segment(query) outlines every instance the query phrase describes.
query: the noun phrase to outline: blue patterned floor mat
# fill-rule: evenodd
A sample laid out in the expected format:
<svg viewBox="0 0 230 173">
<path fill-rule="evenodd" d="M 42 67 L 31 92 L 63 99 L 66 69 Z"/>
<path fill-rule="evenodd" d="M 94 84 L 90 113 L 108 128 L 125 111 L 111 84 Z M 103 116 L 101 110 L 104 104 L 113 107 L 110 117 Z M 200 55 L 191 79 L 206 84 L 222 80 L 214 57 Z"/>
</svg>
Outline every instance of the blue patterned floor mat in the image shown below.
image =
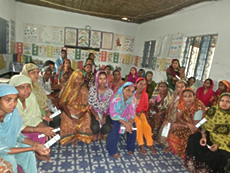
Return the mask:
<svg viewBox="0 0 230 173">
<path fill-rule="evenodd" d="M 159 145 L 155 145 L 155 149 L 158 151 L 156 155 L 151 154 L 150 150 L 146 146 L 147 153 L 146 155 L 140 154 L 138 145 L 136 143 L 136 148 L 133 156 L 128 155 L 125 148 L 126 144 L 124 136 L 121 136 L 118 147 L 121 157 L 116 159 L 109 155 L 105 147 L 105 141 L 97 142 L 93 142 L 89 145 L 79 141 L 78 146 L 69 145 L 67 146 L 61 146 L 57 144 L 51 147 L 51 162 L 41 161 L 38 162 L 38 168 L 40 173 L 136 173 L 134 172 L 143 173 L 189 173 L 183 165 L 182 159 L 176 156 L 171 153 L 163 153 L 163 147 Z"/>
</svg>

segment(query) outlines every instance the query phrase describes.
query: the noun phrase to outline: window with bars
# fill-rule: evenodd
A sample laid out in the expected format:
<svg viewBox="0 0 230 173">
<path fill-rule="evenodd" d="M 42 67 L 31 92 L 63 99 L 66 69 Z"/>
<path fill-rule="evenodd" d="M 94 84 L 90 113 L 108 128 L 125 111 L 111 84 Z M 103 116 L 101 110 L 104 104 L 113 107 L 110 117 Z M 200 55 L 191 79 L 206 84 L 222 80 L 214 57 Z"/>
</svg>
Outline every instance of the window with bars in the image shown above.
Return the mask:
<svg viewBox="0 0 230 173">
<path fill-rule="evenodd" d="M 155 48 L 156 40 L 151 40 L 153 41 L 146 41 L 144 45 L 144 49 L 142 63 L 142 67 L 151 68 L 152 68 L 154 52 Z"/>
<path fill-rule="evenodd" d="M 203 35 L 205 36 L 201 36 L 187 37 L 186 44 L 184 52 L 184 54 L 182 62 L 182 66 L 186 68 L 185 73 L 187 77 L 191 77 L 192 76 L 196 78 L 197 80 L 201 80 L 203 81 L 209 77 L 209 75 L 213 58 L 217 41 L 218 35 Z"/>
</svg>

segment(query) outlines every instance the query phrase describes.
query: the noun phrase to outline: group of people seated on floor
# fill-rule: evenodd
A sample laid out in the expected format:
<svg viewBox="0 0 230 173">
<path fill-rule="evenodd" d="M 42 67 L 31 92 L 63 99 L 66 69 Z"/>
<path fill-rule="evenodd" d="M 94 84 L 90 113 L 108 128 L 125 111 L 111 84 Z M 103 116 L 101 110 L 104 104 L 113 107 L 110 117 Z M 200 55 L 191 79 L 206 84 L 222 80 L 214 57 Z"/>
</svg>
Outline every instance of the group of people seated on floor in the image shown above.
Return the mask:
<svg viewBox="0 0 230 173">
<path fill-rule="evenodd" d="M 217 91 L 213 91 L 214 82 L 210 79 L 206 79 L 203 86 L 196 90 L 194 84 L 196 79 L 192 77 L 185 81 L 184 68 L 181 68 L 178 60 L 174 59 L 166 72 L 167 82 L 156 83 L 152 78 L 154 74 L 150 71 L 146 72 L 142 69 L 138 72 L 136 68 L 132 67 L 125 80 L 122 80 L 121 73 L 118 69 L 114 69 L 110 64 L 99 70 L 94 61 L 94 54 L 90 54 L 86 60 L 83 69 L 78 69 L 74 71 L 71 67 L 71 61 L 67 59 L 66 51 L 62 50 L 60 58 L 55 62 L 47 61 L 40 73 L 38 67 L 32 63 L 25 64 L 20 75 L 16 75 L 11 78 L 8 84 L 0 84 L 0 172 L 37 172 L 36 163 L 36 158 L 44 160 L 50 160 L 50 149 L 45 147 L 44 143 L 56 135 L 50 124 L 53 120 L 50 116 L 53 112 L 49 108 L 54 105 L 61 110 L 60 133 L 60 145 L 76 144 L 80 141 L 89 144 L 93 141 L 105 140 L 107 152 L 115 158 L 120 158 L 118 147 L 119 138 L 122 134 L 127 133 L 127 154 L 133 155 L 136 141 L 140 148 L 140 153 L 146 154 L 145 141 L 152 154 L 157 154 L 152 141 L 155 141 L 156 145 L 163 145 L 165 153 L 170 151 L 184 159 L 185 165 L 190 172 L 223 172 L 230 156 L 230 83 L 224 80 L 220 81 Z M 197 128 L 196 126 L 205 117 L 207 121 L 203 125 Z M 168 132 L 165 136 L 165 128 L 168 127 Z M 38 138 L 41 133 L 46 137 Z"/>
</svg>

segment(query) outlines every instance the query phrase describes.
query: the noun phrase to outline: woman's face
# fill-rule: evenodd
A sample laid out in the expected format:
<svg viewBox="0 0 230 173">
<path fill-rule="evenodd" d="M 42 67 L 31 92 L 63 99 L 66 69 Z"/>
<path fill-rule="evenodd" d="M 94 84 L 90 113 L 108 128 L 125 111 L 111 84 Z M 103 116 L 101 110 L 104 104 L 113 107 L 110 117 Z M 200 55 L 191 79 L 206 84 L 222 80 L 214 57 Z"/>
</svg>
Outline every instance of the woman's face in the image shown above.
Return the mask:
<svg viewBox="0 0 230 173">
<path fill-rule="evenodd" d="M 99 86 L 103 87 L 106 86 L 106 81 L 107 79 L 105 74 L 101 73 L 99 76 L 98 81 Z"/>
<path fill-rule="evenodd" d="M 219 107 L 224 110 L 229 110 L 230 108 L 230 96 L 228 95 L 224 95 L 226 96 L 222 96 L 219 103 Z"/>
<path fill-rule="evenodd" d="M 152 81 L 152 74 L 150 73 L 148 73 L 146 77 L 147 79 L 147 81 Z"/>
<path fill-rule="evenodd" d="M 120 78 L 120 72 L 116 71 L 115 71 L 113 75 L 113 76 L 115 80 L 119 80 Z"/>
<path fill-rule="evenodd" d="M 82 75 L 78 75 L 75 80 L 75 86 L 79 86 L 82 85 L 82 84 L 84 80 L 83 76 Z"/>
<path fill-rule="evenodd" d="M 15 88 L 17 89 L 19 94 L 19 98 L 24 100 L 25 99 L 29 97 L 31 93 L 32 89 L 30 84 L 27 83 L 20 85 Z"/>
<path fill-rule="evenodd" d="M 70 61 L 65 61 L 64 63 L 64 67 L 69 68 L 71 66 Z"/>
<path fill-rule="evenodd" d="M 30 70 L 28 73 L 28 75 L 32 82 L 37 82 L 38 80 L 39 75 L 39 71 L 36 67 L 36 69 Z"/>
<path fill-rule="evenodd" d="M 85 70 L 88 74 L 89 73 L 92 71 L 92 66 L 88 64 L 88 65 L 85 66 Z"/>
<path fill-rule="evenodd" d="M 62 58 L 65 59 L 66 59 L 66 53 L 67 52 L 63 51 L 60 53 L 62 54 Z"/>
<path fill-rule="evenodd" d="M 178 61 L 173 61 L 172 65 L 173 69 L 177 69 L 179 66 L 179 65 Z"/>
<path fill-rule="evenodd" d="M 186 88 L 185 83 L 181 82 L 177 84 L 176 88 L 178 92 L 178 95 L 180 95 L 185 88 Z"/>
<path fill-rule="evenodd" d="M 189 105 L 193 104 L 193 103 L 195 99 L 195 97 L 191 91 L 185 91 L 183 94 L 183 98 L 185 105 L 189 106 Z"/>
<path fill-rule="evenodd" d="M 208 80 L 207 79 L 204 83 L 204 87 L 207 89 L 209 89 L 211 86 L 211 82 Z"/>
<path fill-rule="evenodd" d="M 133 96 L 133 95 L 135 91 L 135 87 L 133 86 L 129 86 L 125 88 L 124 87 L 123 92 L 124 100 L 126 100 Z"/>
<path fill-rule="evenodd" d="M 93 61 L 95 59 L 95 55 L 94 54 L 90 54 L 90 55 L 89 59 L 90 57 Z"/>
<path fill-rule="evenodd" d="M 223 83 L 224 82 L 219 82 L 219 84 L 218 88 L 221 92 L 225 92 L 227 88 L 226 87 Z"/>
<path fill-rule="evenodd" d="M 86 64 L 90 64 L 93 65 L 93 60 L 92 59 L 88 59 L 86 63 Z"/>
<path fill-rule="evenodd" d="M 143 90 L 146 86 L 146 81 L 145 80 L 141 80 L 137 83 L 136 88 L 137 86 L 137 92 L 142 92 Z"/>
<path fill-rule="evenodd" d="M 166 84 L 162 83 L 161 83 L 158 88 L 159 92 L 162 93 L 166 93 L 168 90 L 168 88 Z"/>
<path fill-rule="evenodd" d="M 10 94 L 5 96 L 4 96 L 0 98 L 0 113 L 3 114 L 9 113 L 13 112 L 13 111 L 15 108 L 17 104 L 18 94 Z"/>
<path fill-rule="evenodd" d="M 142 69 L 141 71 L 140 69 L 138 72 L 139 77 L 142 77 L 143 73 Z"/>
<path fill-rule="evenodd" d="M 196 81 L 192 78 L 190 78 L 189 81 L 188 81 L 190 86 L 192 86 L 195 82 Z"/>
<path fill-rule="evenodd" d="M 108 74 L 112 73 L 111 72 L 111 68 L 107 66 L 105 69 L 105 72 Z"/>
<path fill-rule="evenodd" d="M 135 75 L 135 71 L 136 72 L 134 68 L 131 69 L 131 74 L 134 75 Z"/>
</svg>

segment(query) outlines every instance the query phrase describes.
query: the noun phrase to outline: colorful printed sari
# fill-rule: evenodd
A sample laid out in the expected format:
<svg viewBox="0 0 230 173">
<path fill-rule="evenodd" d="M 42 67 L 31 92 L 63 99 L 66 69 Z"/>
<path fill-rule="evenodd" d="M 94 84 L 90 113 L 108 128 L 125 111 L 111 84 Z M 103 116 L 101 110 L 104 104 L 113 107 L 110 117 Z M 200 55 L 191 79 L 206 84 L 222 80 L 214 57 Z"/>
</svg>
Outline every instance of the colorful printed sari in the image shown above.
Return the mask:
<svg viewBox="0 0 230 173">
<path fill-rule="evenodd" d="M 214 144 L 218 144 L 218 149 L 214 152 L 209 149 L 205 145 L 204 147 L 200 145 L 200 140 L 202 136 L 200 132 L 195 133 L 195 134 L 190 136 L 189 139 L 187 148 L 186 153 L 187 156 L 185 161 L 185 165 L 190 171 L 195 172 L 220 172 L 220 173 L 224 172 L 224 168 L 230 158 L 230 127 L 229 129 L 230 121 L 230 109 L 224 110 L 219 107 L 219 103 L 221 98 L 226 95 L 230 96 L 230 93 L 224 93 L 220 95 L 217 105 L 212 107 L 206 111 L 205 117 L 207 121 L 202 127 L 206 132 L 207 145 L 211 146 Z"/>
<path fill-rule="evenodd" d="M 154 92 L 152 97 L 153 99 L 149 105 L 149 109 L 147 113 L 147 115 L 148 121 L 152 129 L 154 136 L 157 135 L 162 124 L 165 119 L 167 112 L 167 108 L 168 110 L 169 103 L 171 96 L 172 93 L 170 89 L 168 89 L 168 90 L 164 97 L 162 99 L 159 93 L 158 89 L 157 88 Z"/>
<path fill-rule="evenodd" d="M 0 172 L 3 173 L 13 173 L 12 167 L 10 163 L 5 161 L 1 158 L 0 159 Z"/>
<path fill-rule="evenodd" d="M 170 131 L 170 133 L 168 139 L 168 143 L 174 154 L 175 154 L 183 158 L 184 160 L 185 156 L 185 153 L 187 145 L 188 137 L 192 134 L 191 130 L 187 127 L 180 126 Z M 195 99 L 192 105 L 188 108 L 187 109 L 183 101 L 184 100 L 181 100 L 177 107 L 178 110 L 182 112 L 182 118 L 185 122 L 193 124 L 194 118 L 195 113 L 200 110 L 202 110 L 204 116 L 205 111 L 205 107 L 201 101 L 196 99 Z M 175 124 L 180 124 L 180 123 L 176 121 Z"/>
<path fill-rule="evenodd" d="M 62 138 L 61 137 L 60 144 L 62 145 L 71 141 L 75 141 L 79 140 L 89 144 L 90 142 L 91 144 L 92 136 L 92 132 L 90 128 L 91 120 L 88 102 L 88 91 L 87 87 L 83 85 L 75 87 L 75 82 L 76 78 L 80 75 L 84 78 L 84 76 L 82 72 L 78 70 L 77 70 L 73 72 L 65 86 L 60 93 L 59 98 L 59 105 L 62 106 L 62 104 L 66 104 L 68 110 L 69 110 L 70 114 L 75 116 L 77 120 L 73 120 L 63 111 L 61 115 L 61 129 L 60 134 Z"/>
</svg>

